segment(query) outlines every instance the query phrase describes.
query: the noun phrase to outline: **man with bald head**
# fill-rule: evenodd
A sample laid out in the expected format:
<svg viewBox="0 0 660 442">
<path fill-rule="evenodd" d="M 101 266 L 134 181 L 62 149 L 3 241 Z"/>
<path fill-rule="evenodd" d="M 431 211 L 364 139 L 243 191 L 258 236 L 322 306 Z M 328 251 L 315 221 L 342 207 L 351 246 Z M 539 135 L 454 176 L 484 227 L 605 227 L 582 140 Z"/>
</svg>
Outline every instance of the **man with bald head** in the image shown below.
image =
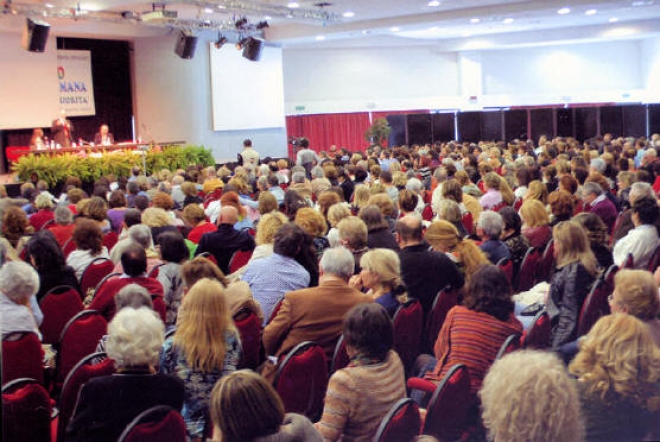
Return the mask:
<svg viewBox="0 0 660 442">
<path fill-rule="evenodd" d="M 231 206 L 223 206 L 220 211 L 217 222 L 218 227 L 217 231 L 204 234 L 201 238 L 195 253 L 197 255 L 207 252 L 211 253 L 215 258 L 222 272 L 228 275 L 229 263 L 233 254 L 238 250 L 246 251 L 255 249 L 255 241 L 247 232 L 236 230 L 234 226 L 238 220 L 238 212 L 236 208 Z"/>
<path fill-rule="evenodd" d="M 424 309 L 425 315 L 430 311 L 434 299 L 438 292 L 447 286 L 457 289 L 463 287 L 464 279 L 456 265 L 443 253 L 430 250 L 429 245 L 423 239 L 422 219 L 415 215 L 407 215 L 397 222 L 395 228 L 395 236 L 400 248 L 399 254 L 401 266 L 401 275 L 410 297 L 418 298 Z"/>
</svg>

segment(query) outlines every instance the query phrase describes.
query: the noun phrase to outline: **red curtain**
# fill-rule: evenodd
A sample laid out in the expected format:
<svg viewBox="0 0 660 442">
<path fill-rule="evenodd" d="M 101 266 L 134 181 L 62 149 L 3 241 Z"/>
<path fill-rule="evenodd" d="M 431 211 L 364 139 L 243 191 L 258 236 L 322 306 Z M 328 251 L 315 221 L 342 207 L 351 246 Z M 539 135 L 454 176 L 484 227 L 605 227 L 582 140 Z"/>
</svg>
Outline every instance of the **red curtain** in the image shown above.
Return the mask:
<svg viewBox="0 0 660 442">
<path fill-rule="evenodd" d="M 369 143 L 364 138 L 364 133 L 370 125 L 368 112 L 358 113 L 326 114 L 286 116 L 287 132 L 288 138 L 306 137 L 310 142 L 310 147 L 317 152 L 323 150 L 328 151 L 333 144 L 338 148 L 345 147 L 352 151 L 365 150 Z M 294 154 L 291 146 L 289 144 L 289 155 Z"/>
</svg>

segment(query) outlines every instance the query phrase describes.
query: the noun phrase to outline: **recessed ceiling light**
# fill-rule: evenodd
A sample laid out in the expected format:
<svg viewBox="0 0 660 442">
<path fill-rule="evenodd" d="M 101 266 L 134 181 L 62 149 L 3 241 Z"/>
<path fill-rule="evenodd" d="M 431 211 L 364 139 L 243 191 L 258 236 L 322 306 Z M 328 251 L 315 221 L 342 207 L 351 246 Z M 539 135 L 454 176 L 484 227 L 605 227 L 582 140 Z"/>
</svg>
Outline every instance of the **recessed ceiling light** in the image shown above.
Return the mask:
<svg viewBox="0 0 660 442">
<path fill-rule="evenodd" d="M 291 9 L 298 8 L 300 7 L 299 3 L 295 2 L 289 2 L 287 5 L 288 8 L 293 8 Z"/>
<path fill-rule="evenodd" d="M 571 12 L 570 8 L 566 7 L 563 7 L 556 12 L 561 15 L 569 14 Z"/>
<path fill-rule="evenodd" d="M 210 14 L 214 12 L 215 11 L 211 8 L 205 8 L 204 11 L 205 13 Z"/>
<path fill-rule="evenodd" d="M 54 5 L 50 3 L 47 3 L 46 2 L 45 7 L 49 8 L 53 8 L 54 6 Z"/>
<path fill-rule="evenodd" d="M 264 16 L 264 20 L 268 20 L 267 21 L 274 19 L 270 16 Z"/>
<path fill-rule="evenodd" d="M 480 19 L 478 18 L 472 18 L 471 20 L 470 18 L 470 23 L 475 24 L 476 24 L 480 22 Z"/>
<path fill-rule="evenodd" d="M 441 2 L 437 0 L 430 0 L 427 5 L 430 7 L 436 7 L 440 6 Z"/>
<path fill-rule="evenodd" d="M 595 9 L 590 9 L 585 12 L 585 15 L 595 15 L 597 12 L 597 10 Z"/>
<path fill-rule="evenodd" d="M 613 17 L 609 19 L 609 22 L 612 23 L 618 22 L 619 19 L 617 17 Z"/>
<path fill-rule="evenodd" d="M 316 36 L 315 39 L 318 41 L 322 41 L 326 39 L 326 37 L 322 35 L 318 35 L 320 36 Z"/>
<path fill-rule="evenodd" d="M 503 20 L 504 25 L 505 24 L 509 24 L 513 23 L 514 19 L 512 18 L 507 18 Z"/>
<path fill-rule="evenodd" d="M 396 27 L 391 27 L 389 30 L 392 32 L 399 32 L 400 30 L 400 28 L 395 26 Z"/>
<path fill-rule="evenodd" d="M 363 30 L 362 33 L 363 35 L 367 35 L 371 33 L 371 31 L 369 30 Z"/>
<path fill-rule="evenodd" d="M 345 18 L 351 18 L 355 16 L 355 13 L 351 11 L 347 11 L 342 14 L 342 16 Z"/>
</svg>

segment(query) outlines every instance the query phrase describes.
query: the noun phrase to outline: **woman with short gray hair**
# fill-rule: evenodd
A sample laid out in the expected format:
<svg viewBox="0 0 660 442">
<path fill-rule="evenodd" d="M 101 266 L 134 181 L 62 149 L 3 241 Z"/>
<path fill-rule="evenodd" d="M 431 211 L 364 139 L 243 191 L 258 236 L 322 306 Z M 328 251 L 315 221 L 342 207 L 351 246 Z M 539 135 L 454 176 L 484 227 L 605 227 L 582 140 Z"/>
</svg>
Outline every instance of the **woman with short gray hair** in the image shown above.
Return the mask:
<svg viewBox="0 0 660 442">
<path fill-rule="evenodd" d="M 23 332 L 35 332 L 41 340 L 38 324 L 43 318 L 36 302 L 32 300 L 39 289 L 39 277 L 36 271 L 27 263 L 20 261 L 6 263 L 0 270 L 0 327 L 3 340 L 12 333 Z"/>
</svg>

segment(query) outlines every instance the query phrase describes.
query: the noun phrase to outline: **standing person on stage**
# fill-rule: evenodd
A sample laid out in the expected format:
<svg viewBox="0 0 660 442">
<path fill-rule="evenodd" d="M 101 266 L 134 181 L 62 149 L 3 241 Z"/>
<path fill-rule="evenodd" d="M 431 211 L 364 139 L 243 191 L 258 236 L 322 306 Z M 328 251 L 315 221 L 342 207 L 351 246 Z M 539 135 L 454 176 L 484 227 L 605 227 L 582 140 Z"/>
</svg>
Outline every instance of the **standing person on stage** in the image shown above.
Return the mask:
<svg viewBox="0 0 660 442">
<path fill-rule="evenodd" d="M 94 143 L 96 145 L 101 145 L 105 146 L 114 144 L 114 138 L 113 134 L 109 132 L 109 127 L 105 124 L 100 126 L 99 132 L 95 134 Z"/>
<path fill-rule="evenodd" d="M 67 148 L 71 146 L 73 138 L 72 135 L 74 129 L 71 121 L 66 118 L 66 111 L 62 109 L 60 112 L 60 117 L 53 121 L 51 129 L 52 140 L 53 139 L 57 145 L 58 144 L 63 147 Z"/>
<path fill-rule="evenodd" d="M 243 141 L 243 151 L 238 155 L 239 159 L 239 165 L 242 165 L 247 171 L 254 172 L 259 164 L 260 156 L 258 152 L 252 147 L 252 142 L 249 138 Z"/>
</svg>

